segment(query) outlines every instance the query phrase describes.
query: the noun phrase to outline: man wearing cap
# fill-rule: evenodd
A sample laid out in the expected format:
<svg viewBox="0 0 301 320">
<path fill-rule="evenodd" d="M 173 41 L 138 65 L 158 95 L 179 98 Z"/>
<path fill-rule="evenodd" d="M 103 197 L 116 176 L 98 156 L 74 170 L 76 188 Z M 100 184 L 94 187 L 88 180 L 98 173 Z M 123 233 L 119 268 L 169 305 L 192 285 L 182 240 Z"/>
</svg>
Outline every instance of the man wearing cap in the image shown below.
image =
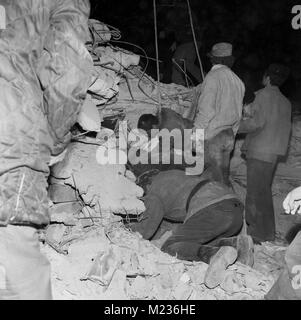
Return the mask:
<svg viewBox="0 0 301 320">
<path fill-rule="evenodd" d="M 275 240 L 275 222 L 272 195 L 271 187 L 275 170 L 277 165 L 278 157 L 286 154 L 288 146 L 291 127 L 291 104 L 285 96 L 280 92 L 279 87 L 284 83 L 288 76 L 289 70 L 284 66 L 277 64 L 273 64 L 268 67 L 263 78 L 263 84 L 265 87 L 256 93 L 256 97 L 252 105 L 252 114 L 250 118 L 242 121 L 239 131 L 242 133 L 248 133 L 244 144 L 241 151 L 246 155 L 247 161 L 247 185 L 246 208 L 246 220 L 249 234 L 256 242 L 271 241 Z"/>
<path fill-rule="evenodd" d="M 234 147 L 235 136 L 238 130 L 242 114 L 243 99 L 245 91 L 245 86 L 238 76 L 231 70 L 235 59 L 232 55 L 232 45 L 229 43 L 219 43 L 213 46 L 212 51 L 207 55 L 210 57 L 213 67 L 206 76 L 203 83 L 196 88 L 189 118 L 194 120 L 194 127 L 197 129 L 204 129 L 205 141 L 205 166 L 212 166 L 214 174 L 213 179 L 217 181 L 223 182 L 229 185 L 229 174 L 230 154 Z"/>
</svg>

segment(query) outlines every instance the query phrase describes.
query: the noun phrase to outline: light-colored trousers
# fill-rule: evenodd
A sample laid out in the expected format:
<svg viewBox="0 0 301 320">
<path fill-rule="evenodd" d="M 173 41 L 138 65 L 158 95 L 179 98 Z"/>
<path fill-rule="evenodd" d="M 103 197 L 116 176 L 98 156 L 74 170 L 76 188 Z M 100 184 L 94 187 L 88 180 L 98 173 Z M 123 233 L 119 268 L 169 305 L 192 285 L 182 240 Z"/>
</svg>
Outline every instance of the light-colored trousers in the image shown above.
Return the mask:
<svg viewBox="0 0 301 320">
<path fill-rule="evenodd" d="M 45 256 L 41 253 L 40 248 L 37 231 L 35 228 L 24 226 L 17 226 L 9 225 L 5 227 L 0 227 L 0 300 L 47 300 L 52 299 L 51 285 L 50 280 L 50 264 Z"/>
</svg>

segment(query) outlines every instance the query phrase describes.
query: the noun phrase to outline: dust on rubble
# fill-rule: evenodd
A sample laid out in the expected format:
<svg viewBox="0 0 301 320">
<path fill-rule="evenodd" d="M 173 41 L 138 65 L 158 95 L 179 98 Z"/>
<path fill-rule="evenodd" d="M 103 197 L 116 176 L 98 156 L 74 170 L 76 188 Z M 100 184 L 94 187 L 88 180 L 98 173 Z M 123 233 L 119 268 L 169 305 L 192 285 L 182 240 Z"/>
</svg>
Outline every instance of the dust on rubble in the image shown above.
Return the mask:
<svg viewBox="0 0 301 320">
<path fill-rule="evenodd" d="M 125 165 L 100 165 L 96 155 L 99 147 L 110 149 L 110 139 L 106 142 L 102 141 L 102 135 L 108 134 L 108 128 L 99 128 L 99 123 L 106 120 L 112 123 L 121 120 L 128 120 L 129 129 L 136 128 L 139 117 L 146 113 L 156 114 L 158 106 L 158 84 L 138 65 L 140 57 L 126 50 L 112 46 L 109 40 L 119 39 L 120 35 L 101 22 L 90 19 L 90 29 L 95 30 L 93 40 L 87 47 L 93 59 L 95 69 L 93 81 L 78 121 L 84 131 L 68 148 L 64 156 L 53 160 L 49 185 L 52 190 L 51 208 L 51 224 L 41 235 L 43 242 L 41 249 L 51 262 L 53 294 L 55 299 L 176 299 L 197 300 L 262 299 L 272 286 L 282 269 L 285 247 L 275 246 L 269 243 L 255 247 L 255 263 L 253 268 L 237 263 L 229 267 L 223 282 L 216 289 L 208 289 L 203 282 L 208 265 L 201 262 L 181 261 L 160 251 L 157 241 L 153 243 L 142 239 L 140 235 L 127 230 L 121 220 L 140 215 L 144 210 L 144 204 L 141 198 L 144 192 L 135 183 L 135 178 Z M 286 183 L 280 184 L 276 174 L 273 199 L 277 199 L 276 213 L 280 213 L 280 202 L 282 197 L 293 184 L 297 184 L 301 178 L 296 177 L 296 170 L 300 165 L 301 121 L 295 121 L 289 159 L 277 172 L 279 177 L 287 176 Z M 189 111 L 193 94 L 193 89 L 173 84 L 160 84 L 160 101 L 162 107 L 170 108 L 183 116 Z M 240 156 L 240 146 L 242 142 L 237 142 L 231 166 L 233 184 L 238 194 L 244 199 L 246 182 L 245 165 Z M 90 131 L 98 132 L 96 139 L 85 135 Z"/>
<path fill-rule="evenodd" d="M 238 263 L 229 267 L 225 278 L 221 285 L 214 289 L 208 289 L 203 282 L 208 265 L 204 263 L 183 261 L 164 253 L 152 243 L 141 238 L 139 234 L 133 233 L 125 228 L 122 223 L 117 222 L 107 228 L 97 225 L 86 228 L 80 234 L 77 227 L 72 227 L 74 234 L 73 240 L 66 244 L 64 254 L 58 252 L 46 244 L 42 245 L 42 250 L 51 262 L 52 268 L 52 278 L 53 294 L 55 299 L 111 299 L 122 300 L 126 299 L 191 300 L 222 300 L 237 299 L 241 300 L 262 299 L 269 290 L 282 269 L 279 257 L 284 253 L 285 248 L 270 245 L 256 246 L 254 268 Z M 60 241 L 64 243 L 64 237 L 70 237 L 70 232 L 59 230 Z M 61 229 L 61 225 L 57 223 L 56 228 Z"/>
</svg>

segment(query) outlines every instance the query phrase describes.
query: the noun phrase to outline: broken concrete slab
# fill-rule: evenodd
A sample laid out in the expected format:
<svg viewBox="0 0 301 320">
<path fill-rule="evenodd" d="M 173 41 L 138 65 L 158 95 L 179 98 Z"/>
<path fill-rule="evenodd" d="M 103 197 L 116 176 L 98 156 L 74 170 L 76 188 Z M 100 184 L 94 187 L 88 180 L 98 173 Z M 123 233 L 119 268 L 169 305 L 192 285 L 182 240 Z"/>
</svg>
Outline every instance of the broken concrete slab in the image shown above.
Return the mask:
<svg viewBox="0 0 301 320">
<path fill-rule="evenodd" d="M 74 202 L 78 202 L 78 197 L 76 194 L 76 190 L 70 186 L 62 184 L 56 184 L 58 183 L 54 184 L 50 184 L 48 188 L 48 195 L 50 199 L 53 203 L 61 203 Z"/>
</svg>

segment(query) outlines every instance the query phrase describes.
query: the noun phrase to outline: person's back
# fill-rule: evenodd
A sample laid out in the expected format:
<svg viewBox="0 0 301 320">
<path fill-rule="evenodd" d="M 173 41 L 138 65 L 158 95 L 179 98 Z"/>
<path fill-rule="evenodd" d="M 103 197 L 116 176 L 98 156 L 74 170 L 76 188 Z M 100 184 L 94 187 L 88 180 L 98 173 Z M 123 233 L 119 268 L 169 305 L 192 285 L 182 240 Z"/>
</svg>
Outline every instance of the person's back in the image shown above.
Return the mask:
<svg viewBox="0 0 301 320">
<path fill-rule="evenodd" d="M 217 135 L 221 131 L 231 128 L 236 136 L 242 114 L 243 99 L 245 91 L 245 86 L 238 76 L 230 69 L 235 61 L 232 55 L 232 45 L 228 43 L 219 43 L 213 46 L 211 53 L 209 53 L 213 66 L 209 73 L 206 76 L 203 83 L 196 88 L 195 95 L 192 105 L 192 110 L 195 110 L 195 117 L 194 122 L 196 128 L 205 129 L 205 139 L 210 139 Z"/>
<path fill-rule="evenodd" d="M 178 222 L 183 222 L 190 218 L 199 211 L 206 207 L 227 199 L 237 199 L 237 197 L 230 188 L 220 182 L 212 181 L 210 169 L 199 176 L 194 176 L 186 175 L 184 171 L 180 170 L 169 170 L 161 173 L 154 177 L 145 197 L 145 202 L 147 210 L 143 215 L 145 219 L 139 224 L 138 229 L 145 239 L 149 239 L 153 236 L 163 218 Z"/>
<path fill-rule="evenodd" d="M 269 87 L 266 87 L 257 93 L 254 103 L 258 104 L 262 113 L 262 117 L 264 118 L 264 123 L 261 129 L 248 135 L 246 143 L 248 147 L 248 152 L 253 152 L 277 155 L 283 156 L 286 154 L 290 135 L 291 125 L 291 104 L 287 98 L 282 94 L 277 86 L 273 86 Z"/>
<path fill-rule="evenodd" d="M 205 133 L 208 138 L 214 136 L 221 131 L 232 128 L 235 135 L 238 129 L 242 113 L 242 102 L 244 95 L 244 85 L 238 76 L 229 68 L 223 65 L 215 65 L 207 75 L 203 85 L 204 90 L 210 88 L 215 89 L 215 103 L 214 108 L 215 114 L 209 122 L 207 128 L 207 134 Z M 199 110 L 199 117 L 195 118 L 197 123 L 198 118 L 202 116 L 202 110 Z"/>
</svg>

